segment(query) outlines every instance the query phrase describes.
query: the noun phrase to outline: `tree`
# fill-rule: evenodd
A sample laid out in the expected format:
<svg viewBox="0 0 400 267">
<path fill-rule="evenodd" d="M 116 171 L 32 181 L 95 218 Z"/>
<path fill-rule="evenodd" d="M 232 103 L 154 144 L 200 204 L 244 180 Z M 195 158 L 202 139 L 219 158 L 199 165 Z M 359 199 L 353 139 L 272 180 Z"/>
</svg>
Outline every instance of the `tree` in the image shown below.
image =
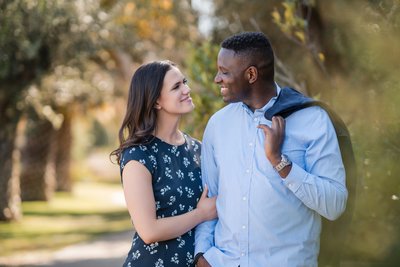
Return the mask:
<svg viewBox="0 0 400 267">
<path fill-rule="evenodd" d="M 53 126 L 57 124 L 51 119 L 70 118 L 71 109 L 64 107 L 77 106 L 82 110 L 86 107 L 93 107 L 108 97 L 109 93 L 104 87 L 109 80 L 107 76 L 118 73 L 122 65 L 126 75 L 126 60 L 122 57 L 127 56 L 139 61 L 149 55 L 146 45 L 165 49 L 164 54 L 176 47 L 189 31 L 184 22 L 193 18 L 190 14 L 184 14 L 190 7 L 187 1 L 108 1 L 92 0 L 83 2 L 62 0 L 46 1 L 17 0 L 15 1 L 4 1 L 0 4 L 1 10 L 0 23 L 2 27 L 0 33 L 0 49 L 2 53 L 0 59 L 0 107 L 3 115 L 0 120 L 3 129 L 0 135 L 1 152 L 0 157 L 0 196 L 1 220 L 12 220 L 20 217 L 18 186 L 10 186 L 18 183 L 17 156 L 12 162 L 17 125 L 21 116 L 35 101 L 24 101 L 29 95 L 29 88 L 37 88 L 37 97 L 42 100 L 34 108 L 38 118 L 50 121 Z M 53 78 L 71 72 L 78 72 L 71 81 L 66 77 L 61 77 L 63 84 Z M 63 97 L 71 95 L 64 88 L 70 88 L 74 85 L 73 96 L 66 101 Z M 181 37 L 176 40 L 172 38 L 164 39 L 171 32 Z M 103 73 L 102 77 L 93 73 Z M 180 21 L 182 25 L 175 23 Z M 144 41 L 146 37 L 150 41 Z"/>
</svg>

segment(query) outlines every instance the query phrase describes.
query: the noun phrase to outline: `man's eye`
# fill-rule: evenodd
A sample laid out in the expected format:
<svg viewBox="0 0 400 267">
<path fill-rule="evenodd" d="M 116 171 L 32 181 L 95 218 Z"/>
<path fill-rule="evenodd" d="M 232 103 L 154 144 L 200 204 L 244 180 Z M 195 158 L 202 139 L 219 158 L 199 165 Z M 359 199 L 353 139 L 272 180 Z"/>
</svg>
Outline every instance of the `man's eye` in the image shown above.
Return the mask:
<svg viewBox="0 0 400 267">
<path fill-rule="evenodd" d="M 185 77 L 183 80 L 183 84 L 186 85 L 188 84 L 188 81 Z"/>
</svg>

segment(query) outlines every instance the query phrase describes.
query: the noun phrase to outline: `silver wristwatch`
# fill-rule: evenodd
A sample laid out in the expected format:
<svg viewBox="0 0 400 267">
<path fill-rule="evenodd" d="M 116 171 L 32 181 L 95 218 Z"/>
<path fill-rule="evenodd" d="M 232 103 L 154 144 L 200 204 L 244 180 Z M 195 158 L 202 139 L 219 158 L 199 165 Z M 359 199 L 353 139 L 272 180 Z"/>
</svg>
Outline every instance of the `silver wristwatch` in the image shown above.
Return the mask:
<svg viewBox="0 0 400 267">
<path fill-rule="evenodd" d="M 274 165 L 274 169 L 278 172 L 279 172 L 284 168 L 287 166 L 291 165 L 292 163 L 288 157 L 286 155 L 282 154 L 281 156 L 281 160 L 275 167 Z"/>
</svg>

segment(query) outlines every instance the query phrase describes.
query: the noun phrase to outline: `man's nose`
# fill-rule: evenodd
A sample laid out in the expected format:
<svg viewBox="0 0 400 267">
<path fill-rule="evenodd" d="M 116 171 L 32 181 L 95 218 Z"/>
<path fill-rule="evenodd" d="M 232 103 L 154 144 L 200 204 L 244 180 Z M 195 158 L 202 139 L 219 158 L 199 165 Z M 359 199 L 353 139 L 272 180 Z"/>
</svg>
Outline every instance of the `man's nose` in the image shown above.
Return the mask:
<svg viewBox="0 0 400 267">
<path fill-rule="evenodd" d="M 221 79 L 219 73 L 217 73 L 214 79 L 214 82 L 218 84 L 223 80 Z"/>
</svg>

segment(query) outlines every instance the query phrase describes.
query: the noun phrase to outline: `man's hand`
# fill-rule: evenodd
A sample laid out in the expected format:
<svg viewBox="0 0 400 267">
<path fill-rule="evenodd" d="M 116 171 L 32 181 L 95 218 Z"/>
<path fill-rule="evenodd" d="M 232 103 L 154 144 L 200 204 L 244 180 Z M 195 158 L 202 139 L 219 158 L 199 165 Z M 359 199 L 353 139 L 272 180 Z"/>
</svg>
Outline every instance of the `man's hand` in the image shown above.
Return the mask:
<svg viewBox="0 0 400 267">
<path fill-rule="evenodd" d="M 285 120 L 280 116 L 273 116 L 272 119 L 272 123 L 271 127 L 265 125 L 259 124 L 258 128 L 262 129 L 265 135 L 264 148 L 266 157 L 274 167 L 280 163 L 281 159 L 281 147 L 284 140 L 285 130 Z M 282 178 L 286 178 L 289 173 L 291 169 L 291 164 L 281 170 L 279 174 Z"/>
<path fill-rule="evenodd" d="M 211 267 L 211 266 L 203 256 L 200 256 L 196 264 L 196 267 Z"/>
<path fill-rule="evenodd" d="M 285 120 L 280 116 L 273 116 L 272 119 L 272 123 L 271 127 L 262 124 L 258 125 L 258 128 L 262 129 L 265 135 L 264 148 L 266 157 L 270 161 L 273 166 L 276 166 L 280 162 L 281 158 L 281 147 L 284 139 L 285 129 Z"/>
</svg>

